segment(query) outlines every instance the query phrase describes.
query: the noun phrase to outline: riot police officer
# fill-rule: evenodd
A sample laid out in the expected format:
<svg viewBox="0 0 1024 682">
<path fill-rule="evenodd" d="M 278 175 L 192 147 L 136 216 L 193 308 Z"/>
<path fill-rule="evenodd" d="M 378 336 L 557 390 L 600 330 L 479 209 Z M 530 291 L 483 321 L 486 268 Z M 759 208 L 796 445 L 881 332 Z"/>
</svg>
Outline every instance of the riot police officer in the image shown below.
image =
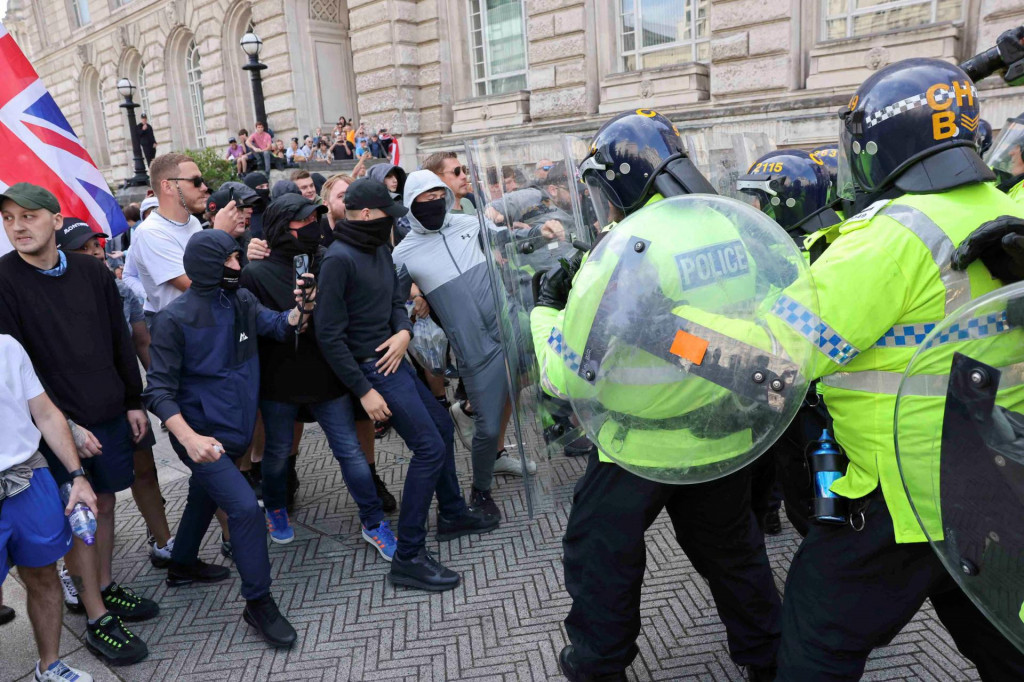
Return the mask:
<svg viewBox="0 0 1024 682">
<path fill-rule="evenodd" d="M 1019 202 L 1024 203 L 1024 113 L 1019 116 L 1007 120 L 997 139 L 993 142 L 989 152 L 985 157 L 986 161 L 996 174 L 999 188 Z"/>
<path fill-rule="evenodd" d="M 668 511 L 681 547 L 711 588 L 719 615 L 727 629 L 730 655 L 738 665 L 747 666 L 752 680 L 772 680 L 778 643 L 780 606 L 763 540 L 751 511 L 749 470 L 693 485 L 670 485 L 642 477 L 613 462 L 603 453 L 592 453 L 585 473 L 577 484 L 563 544 L 565 583 L 574 602 L 564 623 L 571 643 L 558 655 L 562 672 L 571 680 L 625 680 L 625 670 L 639 653 L 635 642 L 640 630 L 640 604 L 646 557 L 644 533 L 664 509 Z M 632 215 L 647 215 L 667 195 L 713 191 L 687 157 L 677 130 L 668 120 L 652 111 L 641 110 L 616 116 L 599 130 L 580 168 L 601 225 L 609 226 Z M 558 268 L 544 277 L 531 323 L 545 390 L 562 399 L 573 372 L 560 353 L 566 303 L 574 268 Z M 744 254 L 730 241 L 716 240 L 709 229 L 707 252 L 699 255 L 704 270 L 714 258 L 736 271 L 731 284 L 738 291 L 750 289 L 755 274 Z M 617 461 L 643 464 L 651 458 L 651 442 L 660 435 L 640 428 L 626 431 L 617 446 Z M 655 211 L 644 224 L 665 234 L 684 229 L 701 230 L 700 226 L 679 225 Z M 671 433 L 726 449 L 737 442 L 729 437 L 700 439 L 684 427 Z M 565 329 L 565 342 L 584 344 L 588 329 Z M 696 280 L 699 276 L 695 255 L 689 262 L 679 262 Z M 625 403 L 644 396 L 625 385 L 622 396 Z M 659 437 L 662 445 L 674 446 L 673 435 Z M 706 226 L 722 219 L 709 214 L 704 218 Z M 591 269 L 600 273 L 600 264 L 586 263 Z M 612 242 L 616 227 L 605 238 Z"/>
<path fill-rule="evenodd" d="M 1024 657 L 981 614 L 953 582 L 927 544 L 905 494 L 894 452 L 893 417 L 899 380 L 927 331 L 960 305 L 999 286 L 981 258 L 956 271 L 949 260 L 958 244 L 990 235 L 989 223 L 1002 216 L 1024 216 L 1022 209 L 989 183 L 995 178 L 977 153 L 974 129 L 979 117 L 978 94 L 962 69 L 937 60 L 910 59 L 879 70 L 860 87 L 841 116 L 839 178 L 840 192 L 850 199 L 855 184 L 874 203 L 844 223 L 840 235 L 811 268 L 817 293 L 820 356 L 816 367 L 834 423 L 835 436 L 850 460 L 845 474 L 830 489 L 848 502 L 848 525 L 812 526 L 789 570 L 783 612 L 783 640 L 779 656 L 779 680 L 858 680 L 871 649 L 889 643 L 928 598 L 962 653 L 975 663 L 984 680 L 1024 679 Z M 786 328 L 799 335 L 808 331 L 800 316 L 801 292 L 793 292 L 792 301 L 767 322 L 785 345 Z M 932 462 L 904 462 L 904 476 L 930 476 Z M 942 413 L 919 414 L 940 429 Z M 994 328 L 963 332 L 966 336 L 997 332 Z M 998 239 L 989 248 L 1001 249 Z"/>
</svg>

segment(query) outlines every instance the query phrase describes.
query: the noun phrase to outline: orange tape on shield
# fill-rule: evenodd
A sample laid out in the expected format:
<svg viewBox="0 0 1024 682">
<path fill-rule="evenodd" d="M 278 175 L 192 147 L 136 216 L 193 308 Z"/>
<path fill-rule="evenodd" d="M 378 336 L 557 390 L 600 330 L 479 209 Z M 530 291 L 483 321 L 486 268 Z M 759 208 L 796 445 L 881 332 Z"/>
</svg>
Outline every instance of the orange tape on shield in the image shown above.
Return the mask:
<svg viewBox="0 0 1024 682">
<path fill-rule="evenodd" d="M 708 341 L 686 332 L 682 330 L 678 330 L 670 348 L 671 353 L 681 358 L 697 365 L 701 364 L 704 356 L 708 347 Z"/>
</svg>

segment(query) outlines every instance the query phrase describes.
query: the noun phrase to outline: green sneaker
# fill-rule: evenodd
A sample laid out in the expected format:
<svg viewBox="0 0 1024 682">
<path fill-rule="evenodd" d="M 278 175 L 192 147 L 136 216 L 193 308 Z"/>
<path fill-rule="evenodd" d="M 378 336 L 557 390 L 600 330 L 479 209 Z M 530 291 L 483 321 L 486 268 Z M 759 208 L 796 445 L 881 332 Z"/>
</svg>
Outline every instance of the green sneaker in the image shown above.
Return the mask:
<svg viewBox="0 0 1024 682">
<path fill-rule="evenodd" d="M 114 666 L 129 665 L 140 661 L 148 656 L 148 648 L 145 642 L 126 628 L 118 617 L 109 613 L 101 618 L 95 625 L 87 625 L 86 632 L 86 647 L 107 664 Z"/>
<path fill-rule="evenodd" d="M 125 621 L 134 622 L 147 620 L 156 616 L 159 612 L 159 607 L 156 602 L 136 595 L 130 588 L 120 586 L 115 582 L 108 586 L 101 594 L 104 604 L 110 613 Z"/>
</svg>

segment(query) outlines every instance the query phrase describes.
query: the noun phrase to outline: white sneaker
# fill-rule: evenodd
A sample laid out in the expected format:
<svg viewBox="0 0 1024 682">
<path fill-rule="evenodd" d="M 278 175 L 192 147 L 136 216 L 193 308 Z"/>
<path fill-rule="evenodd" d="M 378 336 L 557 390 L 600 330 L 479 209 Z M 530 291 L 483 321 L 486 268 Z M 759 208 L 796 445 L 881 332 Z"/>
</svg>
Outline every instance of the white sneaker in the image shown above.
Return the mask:
<svg viewBox="0 0 1024 682">
<path fill-rule="evenodd" d="M 58 660 L 55 665 L 40 673 L 38 660 L 35 669 L 34 679 L 38 682 L 93 682 L 93 677 L 88 673 L 71 668 L 62 661 Z"/>
<path fill-rule="evenodd" d="M 450 414 L 455 426 L 455 432 L 463 448 L 470 450 L 472 446 L 472 442 L 475 430 L 475 425 L 473 417 L 465 412 L 460 401 L 456 401 L 449 409 Z"/>
<path fill-rule="evenodd" d="M 494 470 L 494 474 L 506 474 L 516 476 L 523 476 L 523 467 L 522 460 L 517 456 L 511 456 L 504 449 L 495 462 Z M 536 463 L 531 460 L 527 459 L 526 469 L 529 474 L 535 474 L 537 469 Z"/>
<path fill-rule="evenodd" d="M 157 568 L 167 568 L 171 560 L 171 555 L 174 544 L 174 537 L 172 536 L 167 543 L 165 547 L 161 548 L 156 541 L 151 542 L 149 552 L 151 564 Z"/>
<path fill-rule="evenodd" d="M 72 612 L 76 613 L 80 613 L 84 612 L 84 607 L 79 599 L 76 587 L 66 568 L 62 567 L 58 573 L 63 593 L 64 602 L 67 609 Z"/>
</svg>

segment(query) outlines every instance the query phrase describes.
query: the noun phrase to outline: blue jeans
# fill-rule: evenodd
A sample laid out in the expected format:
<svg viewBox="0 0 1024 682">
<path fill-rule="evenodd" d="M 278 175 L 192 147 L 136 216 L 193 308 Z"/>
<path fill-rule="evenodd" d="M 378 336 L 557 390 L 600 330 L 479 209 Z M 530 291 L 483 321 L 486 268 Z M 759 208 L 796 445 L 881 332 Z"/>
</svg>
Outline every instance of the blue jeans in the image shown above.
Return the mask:
<svg viewBox="0 0 1024 682">
<path fill-rule="evenodd" d="M 248 600 L 261 598 L 269 594 L 271 583 L 266 524 L 264 514 L 251 487 L 228 454 L 211 463 L 195 463 L 189 458 L 186 450 L 172 434 L 169 440 L 176 453 L 192 472 L 187 500 L 175 539 L 171 560 L 176 563 L 188 565 L 197 561 L 199 547 L 217 508 L 223 509 L 227 515 L 235 564 L 241 579 L 241 595 Z"/>
<path fill-rule="evenodd" d="M 459 487 L 454 458 L 454 427 L 448 412 L 440 405 L 407 362 L 402 362 L 396 373 L 386 376 L 377 371 L 374 362 L 360 363 L 361 370 L 372 386 L 386 401 L 392 415 L 390 422 L 412 452 L 402 495 L 398 527 L 398 541 L 397 554 L 400 559 L 411 559 L 425 546 L 426 523 L 432 499 L 436 491 L 439 513 L 447 517 L 455 517 L 465 513 L 466 505 Z"/>
<path fill-rule="evenodd" d="M 372 528 L 379 524 L 384 515 L 371 472 L 356 435 L 351 396 L 345 395 L 336 399 L 308 405 L 324 432 L 335 458 L 339 462 L 344 481 L 352 497 L 358 505 L 360 519 L 364 526 Z M 274 510 L 286 507 L 287 464 L 293 441 L 293 426 L 301 405 L 265 400 L 261 400 L 260 405 L 265 431 L 265 445 L 262 465 L 263 495 L 266 509 Z"/>
</svg>

